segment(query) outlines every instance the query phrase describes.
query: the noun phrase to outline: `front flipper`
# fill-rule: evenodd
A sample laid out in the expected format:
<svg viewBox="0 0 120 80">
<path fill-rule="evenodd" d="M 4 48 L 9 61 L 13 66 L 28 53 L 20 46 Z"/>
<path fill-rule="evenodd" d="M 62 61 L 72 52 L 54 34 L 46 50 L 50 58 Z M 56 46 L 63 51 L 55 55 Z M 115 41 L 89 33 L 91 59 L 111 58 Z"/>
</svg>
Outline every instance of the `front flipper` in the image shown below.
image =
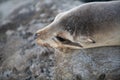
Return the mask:
<svg viewBox="0 0 120 80">
<path fill-rule="evenodd" d="M 87 41 L 91 43 L 96 43 L 95 40 L 94 40 L 90 38 L 88 38 Z"/>
<path fill-rule="evenodd" d="M 78 39 L 81 39 L 78 41 L 85 43 L 96 43 L 95 40 L 94 40 L 91 38 L 86 36 L 82 36 Z"/>
</svg>

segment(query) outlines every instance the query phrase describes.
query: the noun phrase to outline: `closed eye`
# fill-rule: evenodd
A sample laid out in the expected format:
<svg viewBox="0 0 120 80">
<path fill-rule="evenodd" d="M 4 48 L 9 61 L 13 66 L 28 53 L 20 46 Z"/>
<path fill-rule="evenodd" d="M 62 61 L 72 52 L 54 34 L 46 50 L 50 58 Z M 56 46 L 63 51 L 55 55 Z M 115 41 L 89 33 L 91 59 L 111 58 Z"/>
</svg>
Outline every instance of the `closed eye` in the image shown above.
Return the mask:
<svg viewBox="0 0 120 80">
<path fill-rule="evenodd" d="M 75 46 L 84 47 L 78 43 L 70 41 L 70 40 L 63 38 L 59 36 L 55 36 L 57 37 L 55 38 L 63 44 Z"/>
<path fill-rule="evenodd" d="M 61 41 L 59 42 L 63 42 L 67 41 L 67 39 L 57 36 L 56 35 L 57 40 Z"/>
</svg>

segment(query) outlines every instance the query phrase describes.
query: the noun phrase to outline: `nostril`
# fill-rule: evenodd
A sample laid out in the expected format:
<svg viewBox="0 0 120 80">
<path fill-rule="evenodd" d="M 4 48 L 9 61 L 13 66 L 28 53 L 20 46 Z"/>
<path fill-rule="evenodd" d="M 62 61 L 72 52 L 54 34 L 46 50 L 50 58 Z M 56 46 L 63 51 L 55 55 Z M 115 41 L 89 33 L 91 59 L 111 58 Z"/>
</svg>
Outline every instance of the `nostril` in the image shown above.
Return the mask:
<svg viewBox="0 0 120 80">
<path fill-rule="evenodd" d="M 34 39 L 37 39 L 38 35 L 38 33 L 35 33 L 34 35 Z"/>
</svg>

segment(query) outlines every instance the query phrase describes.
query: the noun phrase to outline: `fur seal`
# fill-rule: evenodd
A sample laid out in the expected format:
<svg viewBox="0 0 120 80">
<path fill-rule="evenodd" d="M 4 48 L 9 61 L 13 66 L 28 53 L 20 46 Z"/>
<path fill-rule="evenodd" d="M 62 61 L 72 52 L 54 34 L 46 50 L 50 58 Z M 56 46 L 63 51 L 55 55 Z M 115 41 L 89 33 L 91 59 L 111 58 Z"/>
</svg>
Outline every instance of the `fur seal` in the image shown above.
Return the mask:
<svg viewBox="0 0 120 80">
<path fill-rule="evenodd" d="M 44 46 L 50 46 L 56 48 L 63 48 L 80 49 L 91 48 L 105 46 L 120 46 L 120 1 L 111 1 L 109 2 L 93 2 L 84 4 L 74 8 L 68 11 L 58 14 L 53 22 L 47 26 L 42 29 L 38 30 L 35 35 L 37 43 Z"/>
</svg>

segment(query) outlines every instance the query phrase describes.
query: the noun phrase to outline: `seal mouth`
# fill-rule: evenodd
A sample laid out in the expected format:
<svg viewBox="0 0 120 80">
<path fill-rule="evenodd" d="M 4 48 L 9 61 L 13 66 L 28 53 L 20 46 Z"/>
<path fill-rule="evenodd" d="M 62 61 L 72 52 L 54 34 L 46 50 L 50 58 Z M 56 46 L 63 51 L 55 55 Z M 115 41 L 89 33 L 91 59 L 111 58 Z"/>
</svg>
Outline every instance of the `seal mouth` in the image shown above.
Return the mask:
<svg viewBox="0 0 120 80">
<path fill-rule="evenodd" d="M 80 43 L 74 42 L 68 39 L 64 38 L 60 36 L 56 36 L 55 38 L 57 39 L 54 39 L 58 41 L 62 44 L 65 45 L 78 47 L 82 48 L 83 47 Z"/>
</svg>

